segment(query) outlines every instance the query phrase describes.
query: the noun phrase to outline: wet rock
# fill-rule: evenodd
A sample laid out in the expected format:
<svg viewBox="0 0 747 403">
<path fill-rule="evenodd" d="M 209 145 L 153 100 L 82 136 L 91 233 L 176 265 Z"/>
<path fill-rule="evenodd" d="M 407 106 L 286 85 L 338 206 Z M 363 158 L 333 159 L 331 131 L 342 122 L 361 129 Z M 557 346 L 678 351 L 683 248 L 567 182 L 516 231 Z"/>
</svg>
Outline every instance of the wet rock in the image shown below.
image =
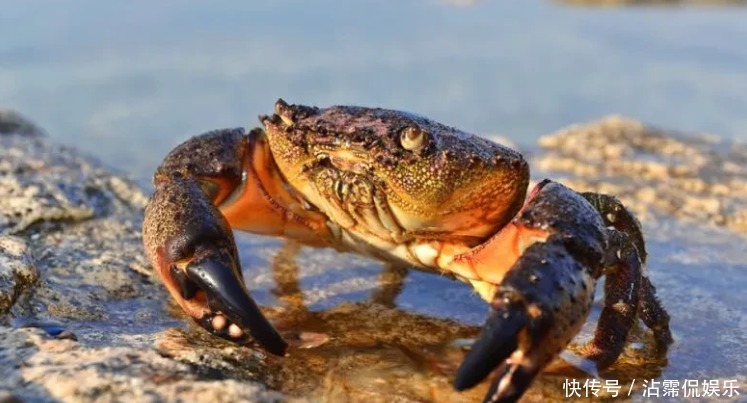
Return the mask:
<svg viewBox="0 0 747 403">
<path fill-rule="evenodd" d="M 65 327 L 65 325 L 60 322 L 52 320 L 39 320 L 27 318 L 17 318 L 11 321 L 12 326 L 16 328 L 37 328 L 43 330 L 49 335 L 59 339 L 65 339 L 77 341 L 77 336 Z"/>
<path fill-rule="evenodd" d="M 49 145 L 43 137 L 8 132 L 0 136 L 0 188 L 3 192 L 0 202 L 0 233 L 13 234 L 26 230 L 35 223 L 46 222 L 74 222 L 83 221 L 94 217 L 121 214 L 132 214 L 133 209 L 142 208 L 146 200 L 145 195 L 131 183 L 114 175 L 97 162 L 79 155 L 76 151 L 66 147 Z M 16 127 L 24 134 L 28 126 L 3 124 L 8 129 Z"/>
<path fill-rule="evenodd" d="M 596 122 L 573 126 L 540 139 L 540 146 L 546 151 L 535 159 L 534 166 L 563 178 L 564 182 L 577 189 L 607 193 L 616 195 L 642 218 L 652 218 L 663 214 L 697 222 L 707 222 L 747 234 L 747 145 L 729 142 L 710 135 L 687 135 L 648 126 L 636 121 L 619 117 L 609 117 Z"/>
<path fill-rule="evenodd" d="M 3 347 L 0 351 L 0 387 L 12 392 L 14 397 L 26 400 L 89 401 L 177 401 L 181 400 L 230 402 L 241 401 L 278 401 L 281 396 L 255 384 L 222 379 L 210 379 L 200 376 L 189 366 L 161 356 L 152 349 L 136 349 L 125 347 L 97 347 L 85 346 L 70 340 L 47 339 L 43 332 L 29 329 L 15 330 L 0 327 L 0 338 Z M 8 366 L 9 362 L 15 362 L 18 366 Z"/>
<path fill-rule="evenodd" d="M 29 253 L 27 244 L 22 239 L 17 237 L 0 235 L 0 315 L 6 313 L 22 293 L 32 285 L 38 278 L 38 271 L 32 258 Z"/>
</svg>

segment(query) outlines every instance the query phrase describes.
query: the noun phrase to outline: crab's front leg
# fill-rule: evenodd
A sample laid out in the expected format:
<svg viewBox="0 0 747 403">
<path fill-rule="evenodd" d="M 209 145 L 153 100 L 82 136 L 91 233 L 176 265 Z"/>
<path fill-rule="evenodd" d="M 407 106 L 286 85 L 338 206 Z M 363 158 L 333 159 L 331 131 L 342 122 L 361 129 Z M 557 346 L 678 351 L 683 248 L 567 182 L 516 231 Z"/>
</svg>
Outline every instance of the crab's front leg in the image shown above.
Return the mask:
<svg viewBox="0 0 747 403">
<path fill-rule="evenodd" d="M 561 352 L 578 332 L 586 319 L 593 301 L 596 281 L 603 273 L 607 274 L 607 299 L 589 357 L 603 367 L 612 363 L 618 356 L 637 311 L 639 296 L 642 292 L 641 261 L 636 245 L 644 242 L 631 230 L 611 230 L 594 205 L 583 196 L 557 183 L 546 181 L 537 186 L 516 218 L 488 241 L 466 253 L 455 256 L 446 269 L 470 279 L 492 307 L 482 333 L 458 371 L 454 387 L 459 390 L 470 388 L 495 370 L 495 378 L 485 401 L 513 401 L 521 396 L 539 372 Z M 662 322 L 668 334 L 668 323 Z"/>
<path fill-rule="evenodd" d="M 217 131 L 193 138 L 173 150 L 166 158 L 154 175 L 155 191 L 145 210 L 143 229 L 144 245 L 152 266 L 183 310 L 208 332 L 241 344 L 252 338 L 270 352 L 282 356 L 288 346 L 270 322 L 264 316 L 246 290 L 231 227 L 263 234 L 289 236 L 310 242 L 324 242 L 326 228 L 322 217 L 305 211 L 299 200 L 286 188 L 276 168 L 262 131 L 256 130 L 245 135 L 241 129 Z"/>
</svg>

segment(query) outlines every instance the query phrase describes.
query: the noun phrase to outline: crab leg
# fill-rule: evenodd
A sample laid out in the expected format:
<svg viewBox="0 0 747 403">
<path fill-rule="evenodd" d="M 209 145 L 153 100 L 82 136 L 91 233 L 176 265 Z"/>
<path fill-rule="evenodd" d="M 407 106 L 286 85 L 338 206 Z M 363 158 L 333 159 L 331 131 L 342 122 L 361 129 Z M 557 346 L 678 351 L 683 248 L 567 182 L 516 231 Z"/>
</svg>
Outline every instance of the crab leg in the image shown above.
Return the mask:
<svg viewBox="0 0 747 403">
<path fill-rule="evenodd" d="M 615 230 L 608 230 L 608 247 L 605 259 L 605 266 L 604 273 L 606 277 L 604 287 L 605 291 L 604 307 L 601 313 L 593 339 L 587 347 L 587 358 L 595 361 L 599 369 L 604 369 L 613 363 L 621 353 L 626 341 L 628 334 L 634 323 L 639 305 L 641 282 L 641 261 L 637 249 L 631 242 L 626 234 Z"/>
<path fill-rule="evenodd" d="M 384 266 L 378 278 L 378 286 L 371 296 L 371 300 L 374 302 L 390 308 L 396 307 L 395 301 L 402 291 L 407 274 L 407 268 L 395 263 L 389 263 Z"/>
<path fill-rule="evenodd" d="M 454 386 L 458 390 L 470 388 L 495 370 L 497 374 L 484 401 L 514 401 L 521 396 L 537 374 L 563 350 L 580 329 L 592 305 L 596 281 L 601 275 L 605 275 L 605 303 L 594 338 L 589 347 L 589 357 L 603 369 L 617 359 L 638 313 L 653 331 L 659 347 L 664 351 L 671 341 L 668 325 L 669 318 L 654 295 L 655 291 L 640 269 L 646 256 L 639 224 L 617 199 L 603 195 L 576 193 L 556 183 L 544 181 L 534 189 L 523 209 L 509 225 L 482 245 L 454 258 L 450 269 L 467 277 L 474 276 L 487 283 L 483 290 L 495 287 L 489 315 L 482 333 L 458 371 Z"/>
<path fill-rule="evenodd" d="M 655 294 L 656 290 L 650 280 L 647 276 L 642 276 L 641 281 L 641 298 L 638 310 L 638 315 L 645 325 L 653 331 L 655 340 L 657 344 L 658 353 L 663 355 L 667 353 L 668 348 L 673 342 L 673 338 L 669 326 L 670 317 Z"/>
<path fill-rule="evenodd" d="M 144 236 L 147 250 L 153 266 L 172 295 L 188 315 L 209 332 L 237 342 L 246 341 L 245 332 L 249 332 L 261 345 L 274 354 L 284 355 L 285 343 L 269 321 L 264 316 L 246 291 L 238 263 L 238 256 L 231 231 L 226 221 L 209 201 L 195 179 L 175 177 L 156 189 L 145 212 Z"/>
<path fill-rule="evenodd" d="M 246 290 L 231 227 L 267 234 L 290 234 L 303 239 L 323 238 L 324 223 L 311 212 L 306 213 L 298 201 L 285 190 L 269 153 L 262 131 L 254 131 L 246 135 L 239 129 L 217 131 L 193 138 L 172 151 L 157 171 L 154 178 L 156 189 L 145 211 L 143 229 L 144 245 L 152 265 L 174 298 L 187 314 L 209 332 L 238 343 L 248 342 L 248 334 L 272 354 L 284 355 L 287 344 L 261 312 Z M 244 216 L 235 212 L 239 209 L 250 213 Z"/>
<path fill-rule="evenodd" d="M 557 183 L 544 181 L 534 189 L 523 209 L 509 225 L 482 245 L 470 252 L 454 259 L 454 264 L 460 265 L 462 271 L 471 270 L 483 280 L 497 285 L 490 302 L 490 311 L 482 333 L 458 370 L 454 385 L 458 391 L 472 387 L 495 370 L 496 375 L 485 401 L 511 401 L 519 398 L 539 372 L 564 349 L 583 324 L 592 304 L 596 280 L 600 272 L 605 240 L 600 216 L 591 205 L 578 194 Z"/>
<path fill-rule="evenodd" d="M 624 302 L 628 306 L 619 305 L 614 310 L 615 304 L 620 300 L 609 296 L 615 292 L 607 283 L 605 286 L 606 302 L 592 346 L 599 346 L 604 343 L 605 335 L 599 333 L 612 326 L 602 326 L 603 321 L 610 320 L 606 317 L 605 310 L 609 315 L 622 316 L 624 311 L 626 316 L 631 316 L 631 327 L 636 312 L 646 326 L 653 331 L 659 353 L 664 354 L 673 340 L 669 326 L 670 317 L 656 296 L 656 289 L 642 271 L 641 267 L 646 261 L 647 256 L 640 223 L 617 198 L 608 195 L 593 193 L 582 193 L 583 197 L 587 199 L 599 212 L 606 226 L 614 229 L 609 231 L 608 240 L 607 266 L 617 267 L 635 273 L 622 274 L 617 270 L 605 270 L 608 282 L 613 281 L 624 285 L 626 281 L 617 277 L 628 277 L 630 282 L 640 283 L 639 300 L 632 303 Z M 600 358 L 597 363 L 602 368 L 615 360 L 605 360 Z M 624 344 L 626 332 L 618 337 Z M 629 262 L 623 266 L 615 265 L 615 259 L 620 263 Z M 638 262 L 633 258 L 630 254 L 636 254 Z M 612 253 L 620 250 L 620 256 Z"/>
</svg>

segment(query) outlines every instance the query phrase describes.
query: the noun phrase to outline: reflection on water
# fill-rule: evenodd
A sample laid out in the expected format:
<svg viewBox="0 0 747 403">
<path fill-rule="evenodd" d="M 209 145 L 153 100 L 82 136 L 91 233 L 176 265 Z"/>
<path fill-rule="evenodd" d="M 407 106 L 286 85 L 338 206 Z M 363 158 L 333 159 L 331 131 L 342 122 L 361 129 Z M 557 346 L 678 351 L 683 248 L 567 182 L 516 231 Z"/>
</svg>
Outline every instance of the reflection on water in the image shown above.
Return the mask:
<svg viewBox="0 0 747 403">
<path fill-rule="evenodd" d="M 390 401 L 403 398 L 422 401 L 444 392 L 451 396 L 457 395 L 451 389 L 449 381 L 463 355 L 459 350 L 452 349 L 456 359 L 449 363 L 437 359 L 445 352 L 450 341 L 458 338 L 476 337 L 478 327 L 461 325 L 457 322 L 408 312 L 396 307 L 395 301 L 402 284 L 386 275 L 392 270 L 384 270 L 368 299 L 357 302 L 347 302 L 319 311 L 310 310 L 303 302 L 298 269 L 292 250 L 286 248 L 278 253 L 273 265 L 273 276 L 277 285 L 274 292 L 283 303 L 273 320 L 294 347 L 289 357 L 271 362 L 269 373 L 279 374 L 270 385 L 275 388 L 296 396 L 318 397 L 325 401 L 342 401 L 353 398 L 357 401 Z M 309 346 L 303 341 L 306 334 L 323 335 L 322 343 Z"/>
<path fill-rule="evenodd" d="M 400 293 L 415 285 L 406 280 L 411 273 L 369 262 L 357 269 L 355 264 L 347 268 L 351 275 L 362 275 L 367 288 L 363 295 L 320 309 L 311 309 L 307 301 L 313 301 L 320 290 L 302 285 L 308 268 L 313 274 L 320 270 L 329 270 L 299 255 L 299 246 L 287 242 L 271 259 L 272 294 L 278 299 L 266 312 L 292 346 L 288 357 L 280 359 L 270 358 L 259 376 L 272 387 L 294 396 L 318 398 L 324 401 L 391 401 L 402 399 L 409 401 L 464 402 L 480 401 L 486 392 L 489 380 L 466 392 L 456 393 L 451 386 L 458 366 L 467 353 L 458 341 L 477 337 L 481 327 L 466 323 L 462 318 L 467 309 L 485 313 L 485 306 L 476 307 L 459 303 L 465 297 L 474 296 L 466 284 L 448 280 L 428 291 L 426 298 L 433 300 L 443 297 L 452 308 L 443 310 L 439 317 L 417 313 L 402 307 L 413 302 L 412 293 Z M 628 384 L 635 378 L 658 378 L 668 361 L 655 358 L 653 339 L 646 330 L 636 329 L 631 336 L 632 348 L 628 348 L 612 368 L 602 374 L 605 378 L 616 379 L 623 385 Z M 535 385 L 526 395 L 530 398 L 558 399 L 564 397 L 563 381 L 569 377 L 584 380 L 588 376 L 559 360 L 551 369 L 541 375 Z M 246 279 L 266 276 L 262 269 L 252 268 Z M 339 257 L 326 262 L 335 268 L 348 259 Z M 588 331 L 581 338 L 582 342 L 571 349 L 580 354 Z M 427 274 L 425 282 L 439 277 Z M 378 271 L 378 275 L 372 278 L 370 270 Z M 302 263 L 311 267 L 298 268 Z"/>
<path fill-rule="evenodd" d="M 592 9 L 568 7 L 549 1 L 484 1 L 462 8 L 441 0 L 417 0 L 386 7 L 376 0 L 345 1 L 202 2 L 196 0 L 177 2 L 102 2 L 94 0 L 5 1 L 0 19 L 0 106 L 13 107 L 34 118 L 61 142 L 72 143 L 146 182 L 165 152 L 190 135 L 215 128 L 257 125 L 256 114 L 269 112 L 276 98 L 322 106 L 336 103 L 374 105 L 410 110 L 471 131 L 489 135 L 499 133 L 523 144 L 565 125 L 619 112 L 660 125 L 686 130 L 703 130 L 744 139 L 747 134 L 747 30 L 745 9 Z"/>
</svg>

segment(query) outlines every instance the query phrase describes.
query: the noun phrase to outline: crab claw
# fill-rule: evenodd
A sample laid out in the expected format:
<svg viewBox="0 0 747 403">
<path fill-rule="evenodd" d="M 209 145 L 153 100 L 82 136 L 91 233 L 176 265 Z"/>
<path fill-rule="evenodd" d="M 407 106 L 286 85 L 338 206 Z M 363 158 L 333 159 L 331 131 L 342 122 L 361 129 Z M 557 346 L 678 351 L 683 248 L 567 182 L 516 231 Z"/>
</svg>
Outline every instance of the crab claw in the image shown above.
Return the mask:
<svg viewBox="0 0 747 403">
<path fill-rule="evenodd" d="M 197 322 L 206 330 L 221 337 L 237 342 L 245 341 L 245 329 L 248 329 L 250 336 L 270 353 L 281 356 L 285 354 L 287 345 L 274 327 L 264 316 L 254 301 L 249 295 L 241 278 L 236 275 L 236 265 L 232 256 L 222 251 L 189 263 L 185 268 L 186 277 L 187 289 L 192 289 L 192 284 L 205 293 L 208 307 L 211 313 L 198 318 Z"/>
<path fill-rule="evenodd" d="M 568 344 L 581 328 L 591 307 L 604 244 L 601 221 L 595 211 L 576 194 L 563 187 L 543 182 L 535 190 L 521 213 L 502 231 L 489 240 L 469 258 L 472 266 L 482 273 L 492 273 L 496 287 L 490 298 L 490 311 L 482 332 L 458 370 L 453 387 L 461 391 L 472 387 L 493 373 L 493 382 L 484 401 L 489 402 L 516 401 L 525 393 L 534 379 Z M 565 209 L 565 215 L 558 215 L 555 206 Z M 561 199 L 565 204 L 554 203 Z"/>
<path fill-rule="evenodd" d="M 521 397 L 538 373 L 561 352 L 583 324 L 593 300 L 595 280 L 586 267 L 571 256 L 557 237 L 544 243 L 537 243 L 527 249 L 511 271 L 507 273 L 491 304 L 491 310 L 482 333 L 458 370 L 454 385 L 457 390 L 467 389 L 478 383 L 495 370 L 496 374 L 485 400 L 487 402 L 514 401 Z"/>
<path fill-rule="evenodd" d="M 505 377 L 509 368 L 505 361 L 518 347 L 517 341 L 519 333 L 530 319 L 515 307 L 507 307 L 508 309 L 501 310 L 491 309 L 481 336 L 472 346 L 470 352 L 458 370 L 454 383 L 455 389 L 459 391 L 469 389 L 481 381 L 497 368 L 501 379 Z M 513 391 L 510 395 L 517 397 L 521 395 L 521 391 Z M 528 387 L 528 382 L 531 381 L 531 376 L 526 382 Z M 511 311 L 516 311 L 516 314 L 511 315 Z M 513 365 L 515 373 L 517 365 Z M 496 391 L 491 390 L 491 395 Z"/>
<path fill-rule="evenodd" d="M 206 198 L 198 184 L 190 178 L 175 178 L 166 185 L 156 190 L 146 210 L 144 240 L 153 264 L 167 288 L 179 304 L 198 324 L 209 332 L 231 341 L 241 343 L 248 341 L 247 333 L 271 354 L 284 355 L 287 345 L 247 292 L 242 276 L 231 230 L 225 220 Z"/>
<path fill-rule="evenodd" d="M 176 301 L 189 316 L 208 332 L 237 343 L 246 343 L 250 337 L 272 354 L 284 355 L 287 347 L 286 343 L 249 295 L 244 283 L 235 243 L 230 225 L 216 204 L 242 189 L 242 165 L 245 159 L 248 140 L 241 130 L 224 130 L 198 137 L 178 148 L 164 161 L 155 178 L 156 189 L 145 210 L 143 228 L 144 245 L 152 265 Z"/>
</svg>

